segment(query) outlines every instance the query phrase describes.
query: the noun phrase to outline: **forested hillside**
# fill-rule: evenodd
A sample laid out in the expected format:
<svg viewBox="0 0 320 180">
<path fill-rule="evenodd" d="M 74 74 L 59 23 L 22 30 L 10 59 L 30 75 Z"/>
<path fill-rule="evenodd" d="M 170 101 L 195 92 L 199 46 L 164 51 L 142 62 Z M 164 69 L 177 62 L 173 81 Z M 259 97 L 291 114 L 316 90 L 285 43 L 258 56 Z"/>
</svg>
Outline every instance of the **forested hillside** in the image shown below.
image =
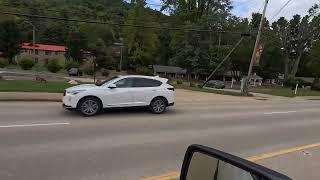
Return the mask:
<svg viewBox="0 0 320 180">
<path fill-rule="evenodd" d="M 117 0 L 0 0 L 0 11 L 11 15 L 0 14 L 0 49 L 5 57 L 11 59 L 17 52 L 18 43 L 32 41 L 32 29 L 31 24 L 36 27 L 36 43 L 63 45 L 68 46 L 68 59 L 81 62 L 83 57 L 82 50 L 87 50 L 94 53 L 101 68 L 116 68 L 120 57 L 113 55 L 114 43 L 123 44 L 123 68 L 146 73 L 150 64 L 176 65 L 187 69 L 189 73 L 207 75 L 223 58 L 232 48 L 241 37 L 241 33 L 250 33 L 218 72 L 222 73 L 229 70 L 247 72 L 261 13 L 253 13 L 251 19 L 241 18 L 231 14 L 232 0 L 221 0 L 217 1 L 205 0 L 189 1 L 163 0 L 161 6 L 162 12 L 150 9 L 144 0 L 133 0 L 129 2 Z M 310 7 L 309 14 L 304 17 L 297 15 L 289 19 L 281 18 L 273 22 L 265 19 L 265 24 L 262 41 L 264 48 L 260 65 L 255 67 L 254 71 L 265 78 L 275 78 L 280 73 L 284 73 L 288 79 L 297 76 L 319 76 L 320 62 L 319 40 L 320 24 L 319 6 Z"/>
</svg>

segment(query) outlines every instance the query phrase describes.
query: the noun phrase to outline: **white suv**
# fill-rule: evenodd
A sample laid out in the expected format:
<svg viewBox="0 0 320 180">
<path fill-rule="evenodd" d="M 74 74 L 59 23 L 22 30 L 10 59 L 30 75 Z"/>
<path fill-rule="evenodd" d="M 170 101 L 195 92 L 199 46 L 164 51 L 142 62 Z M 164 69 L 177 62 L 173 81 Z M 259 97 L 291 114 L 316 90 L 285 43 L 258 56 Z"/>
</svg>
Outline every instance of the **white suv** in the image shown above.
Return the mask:
<svg viewBox="0 0 320 180">
<path fill-rule="evenodd" d="M 77 110 L 85 116 L 93 116 L 100 112 L 101 109 L 106 108 L 131 107 L 142 106 L 148 106 L 153 113 L 159 114 L 164 112 L 167 106 L 171 106 L 174 105 L 175 98 L 174 93 L 174 87 L 168 84 L 168 79 L 162 78 L 157 76 L 153 77 L 149 76 L 127 75 L 129 76 L 120 76 L 114 77 L 97 85 L 93 84 L 85 84 L 72 87 L 65 90 L 63 100 L 63 107 L 70 110 L 75 109 Z"/>
</svg>

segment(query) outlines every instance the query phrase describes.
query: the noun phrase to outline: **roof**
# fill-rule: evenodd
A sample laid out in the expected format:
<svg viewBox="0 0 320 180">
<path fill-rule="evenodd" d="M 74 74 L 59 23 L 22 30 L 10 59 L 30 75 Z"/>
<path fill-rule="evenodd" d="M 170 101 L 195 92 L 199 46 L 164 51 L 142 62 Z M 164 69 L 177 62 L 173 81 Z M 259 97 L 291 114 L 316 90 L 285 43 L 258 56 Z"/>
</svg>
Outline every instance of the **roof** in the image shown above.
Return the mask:
<svg viewBox="0 0 320 180">
<path fill-rule="evenodd" d="M 126 78 L 130 77 L 133 78 L 142 78 L 153 79 L 158 80 L 162 82 L 167 82 L 168 80 L 168 79 L 157 76 L 150 76 L 136 75 L 121 75 L 117 77 Z"/>
<path fill-rule="evenodd" d="M 176 66 L 171 66 L 157 65 L 153 65 L 154 72 L 158 72 L 173 73 L 182 74 L 186 74 L 187 70 Z"/>
<path fill-rule="evenodd" d="M 33 45 L 32 43 L 22 43 L 21 48 L 24 49 L 29 49 L 33 50 L 33 49 L 37 50 L 46 51 L 63 52 L 67 51 L 65 46 L 49 45 L 41 44 L 37 44 Z"/>
</svg>

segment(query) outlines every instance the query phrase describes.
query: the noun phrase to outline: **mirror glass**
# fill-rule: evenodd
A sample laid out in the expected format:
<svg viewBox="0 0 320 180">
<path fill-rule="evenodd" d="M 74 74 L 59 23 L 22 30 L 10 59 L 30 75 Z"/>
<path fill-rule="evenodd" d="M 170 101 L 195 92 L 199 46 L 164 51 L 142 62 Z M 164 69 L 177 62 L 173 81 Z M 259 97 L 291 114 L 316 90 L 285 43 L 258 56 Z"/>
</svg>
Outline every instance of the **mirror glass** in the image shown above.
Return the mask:
<svg viewBox="0 0 320 180">
<path fill-rule="evenodd" d="M 258 178 L 256 178 L 248 172 L 233 165 L 215 158 L 199 152 L 195 152 L 192 157 L 188 168 L 187 176 L 186 180 L 255 180 Z"/>
</svg>

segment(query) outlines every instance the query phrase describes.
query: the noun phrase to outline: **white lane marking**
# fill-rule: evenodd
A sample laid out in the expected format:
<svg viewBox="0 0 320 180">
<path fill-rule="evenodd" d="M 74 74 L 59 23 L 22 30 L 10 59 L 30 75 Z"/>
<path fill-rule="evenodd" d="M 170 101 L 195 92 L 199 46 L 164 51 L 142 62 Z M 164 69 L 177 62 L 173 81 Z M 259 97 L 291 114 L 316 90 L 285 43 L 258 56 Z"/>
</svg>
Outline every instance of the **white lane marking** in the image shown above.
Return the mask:
<svg viewBox="0 0 320 180">
<path fill-rule="evenodd" d="M 21 127 L 27 127 L 42 126 L 47 126 L 62 125 L 68 125 L 71 123 L 48 123 L 46 124 L 24 124 L 8 125 L 0 126 L 0 128 L 6 128 Z"/>
<path fill-rule="evenodd" d="M 273 112 L 263 113 L 266 115 L 279 114 L 285 114 L 294 113 L 298 111 L 285 111 L 283 112 Z"/>
</svg>

